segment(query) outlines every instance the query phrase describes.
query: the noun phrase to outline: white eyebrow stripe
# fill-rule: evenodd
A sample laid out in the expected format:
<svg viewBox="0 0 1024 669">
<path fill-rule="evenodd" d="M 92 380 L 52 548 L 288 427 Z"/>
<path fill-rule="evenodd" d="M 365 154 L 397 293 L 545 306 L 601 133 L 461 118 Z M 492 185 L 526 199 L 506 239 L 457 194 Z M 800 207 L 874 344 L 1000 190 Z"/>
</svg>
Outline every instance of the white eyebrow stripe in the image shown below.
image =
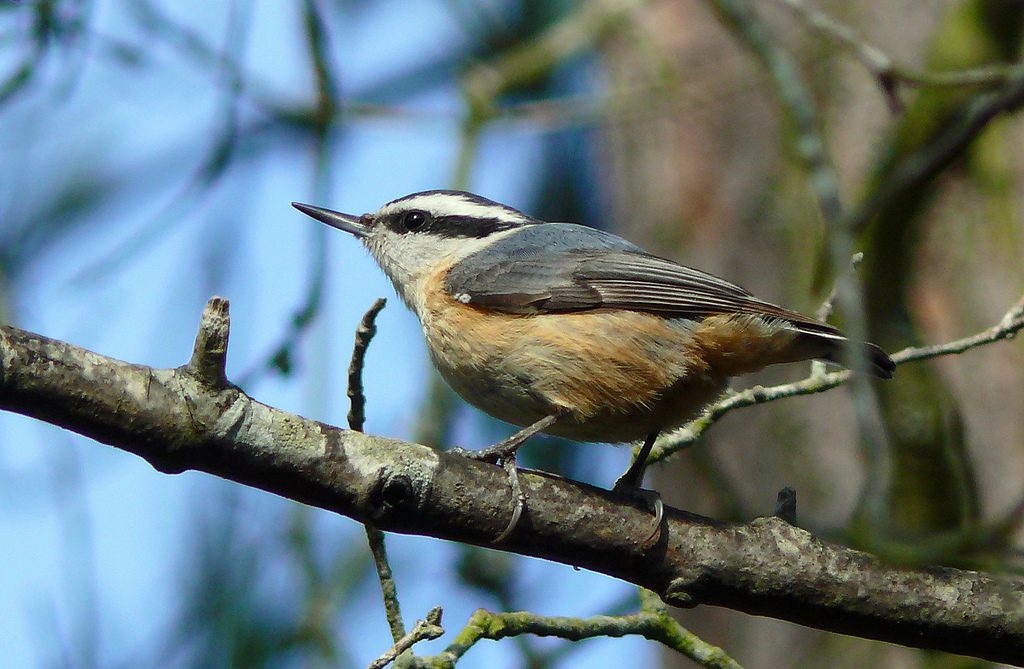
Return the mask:
<svg viewBox="0 0 1024 669">
<path fill-rule="evenodd" d="M 530 218 L 513 210 L 499 205 L 489 206 L 451 194 L 430 193 L 407 198 L 387 204 L 380 210 L 379 215 L 387 215 L 400 211 L 406 211 L 416 209 L 427 211 L 437 217 L 450 216 L 464 216 L 468 217 L 494 219 L 502 222 L 519 223 L 530 222 Z"/>
</svg>

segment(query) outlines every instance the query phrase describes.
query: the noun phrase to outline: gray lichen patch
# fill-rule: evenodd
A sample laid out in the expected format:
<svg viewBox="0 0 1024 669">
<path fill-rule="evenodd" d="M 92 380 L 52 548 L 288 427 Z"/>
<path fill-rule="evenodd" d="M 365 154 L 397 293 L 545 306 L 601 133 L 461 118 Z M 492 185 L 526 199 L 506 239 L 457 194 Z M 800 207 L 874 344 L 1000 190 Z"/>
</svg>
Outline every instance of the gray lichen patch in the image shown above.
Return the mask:
<svg viewBox="0 0 1024 669">
<path fill-rule="evenodd" d="M 438 454 L 428 447 L 376 437 L 368 437 L 360 433 L 349 433 L 352 437 L 344 441 L 343 456 L 347 466 L 358 476 L 368 481 L 381 482 L 400 476 L 407 480 L 416 498 L 421 501 L 427 498 L 428 492 L 435 478 L 440 462 Z"/>
</svg>

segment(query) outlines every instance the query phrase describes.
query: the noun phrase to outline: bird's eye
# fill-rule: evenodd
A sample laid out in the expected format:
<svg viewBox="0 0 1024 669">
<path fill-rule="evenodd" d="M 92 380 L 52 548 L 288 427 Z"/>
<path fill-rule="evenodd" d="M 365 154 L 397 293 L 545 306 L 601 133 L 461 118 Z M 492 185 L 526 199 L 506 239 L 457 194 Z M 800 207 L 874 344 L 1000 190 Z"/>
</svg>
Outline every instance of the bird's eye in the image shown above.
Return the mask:
<svg viewBox="0 0 1024 669">
<path fill-rule="evenodd" d="M 414 210 L 406 213 L 402 218 L 402 224 L 407 231 L 415 231 L 423 227 L 428 222 L 428 215 L 425 211 Z"/>
</svg>

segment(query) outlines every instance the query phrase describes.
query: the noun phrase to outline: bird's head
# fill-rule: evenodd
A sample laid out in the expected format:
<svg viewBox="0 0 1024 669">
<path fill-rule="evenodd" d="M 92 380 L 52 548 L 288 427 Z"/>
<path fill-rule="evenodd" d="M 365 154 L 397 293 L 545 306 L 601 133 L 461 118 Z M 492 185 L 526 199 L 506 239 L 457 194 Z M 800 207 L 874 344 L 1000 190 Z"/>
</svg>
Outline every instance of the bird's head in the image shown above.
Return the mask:
<svg viewBox="0 0 1024 669">
<path fill-rule="evenodd" d="M 447 190 L 431 190 L 408 195 L 389 202 L 375 212 L 356 216 L 306 204 L 292 203 L 296 209 L 326 224 L 354 235 L 362 241 L 381 268 L 389 277 L 404 300 L 415 308 L 417 300 L 413 292 L 419 281 L 523 227 L 542 223 L 515 209 L 471 193 Z"/>
</svg>

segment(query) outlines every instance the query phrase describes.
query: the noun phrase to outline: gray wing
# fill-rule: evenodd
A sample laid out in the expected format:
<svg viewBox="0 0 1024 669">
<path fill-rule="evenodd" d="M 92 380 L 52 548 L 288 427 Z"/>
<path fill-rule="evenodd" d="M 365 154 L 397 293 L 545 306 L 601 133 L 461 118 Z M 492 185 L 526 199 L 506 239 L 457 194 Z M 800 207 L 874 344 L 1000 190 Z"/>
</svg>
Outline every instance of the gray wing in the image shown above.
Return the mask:
<svg viewBox="0 0 1024 669">
<path fill-rule="evenodd" d="M 538 225 L 509 236 L 455 264 L 446 277 L 445 288 L 460 301 L 483 308 L 512 313 L 556 313 L 608 308 L 654 313 L 668 317 L 698 320 L 714 314 L 749 314 L 785 320 L 800 330 L 832 336 L 840 335 L 834 327 L 758 299 L 741 287 L 712 275 L 646 253 L 638 247 L 616 236 L 580 226 L 554 223 Z"/>
</svg>

